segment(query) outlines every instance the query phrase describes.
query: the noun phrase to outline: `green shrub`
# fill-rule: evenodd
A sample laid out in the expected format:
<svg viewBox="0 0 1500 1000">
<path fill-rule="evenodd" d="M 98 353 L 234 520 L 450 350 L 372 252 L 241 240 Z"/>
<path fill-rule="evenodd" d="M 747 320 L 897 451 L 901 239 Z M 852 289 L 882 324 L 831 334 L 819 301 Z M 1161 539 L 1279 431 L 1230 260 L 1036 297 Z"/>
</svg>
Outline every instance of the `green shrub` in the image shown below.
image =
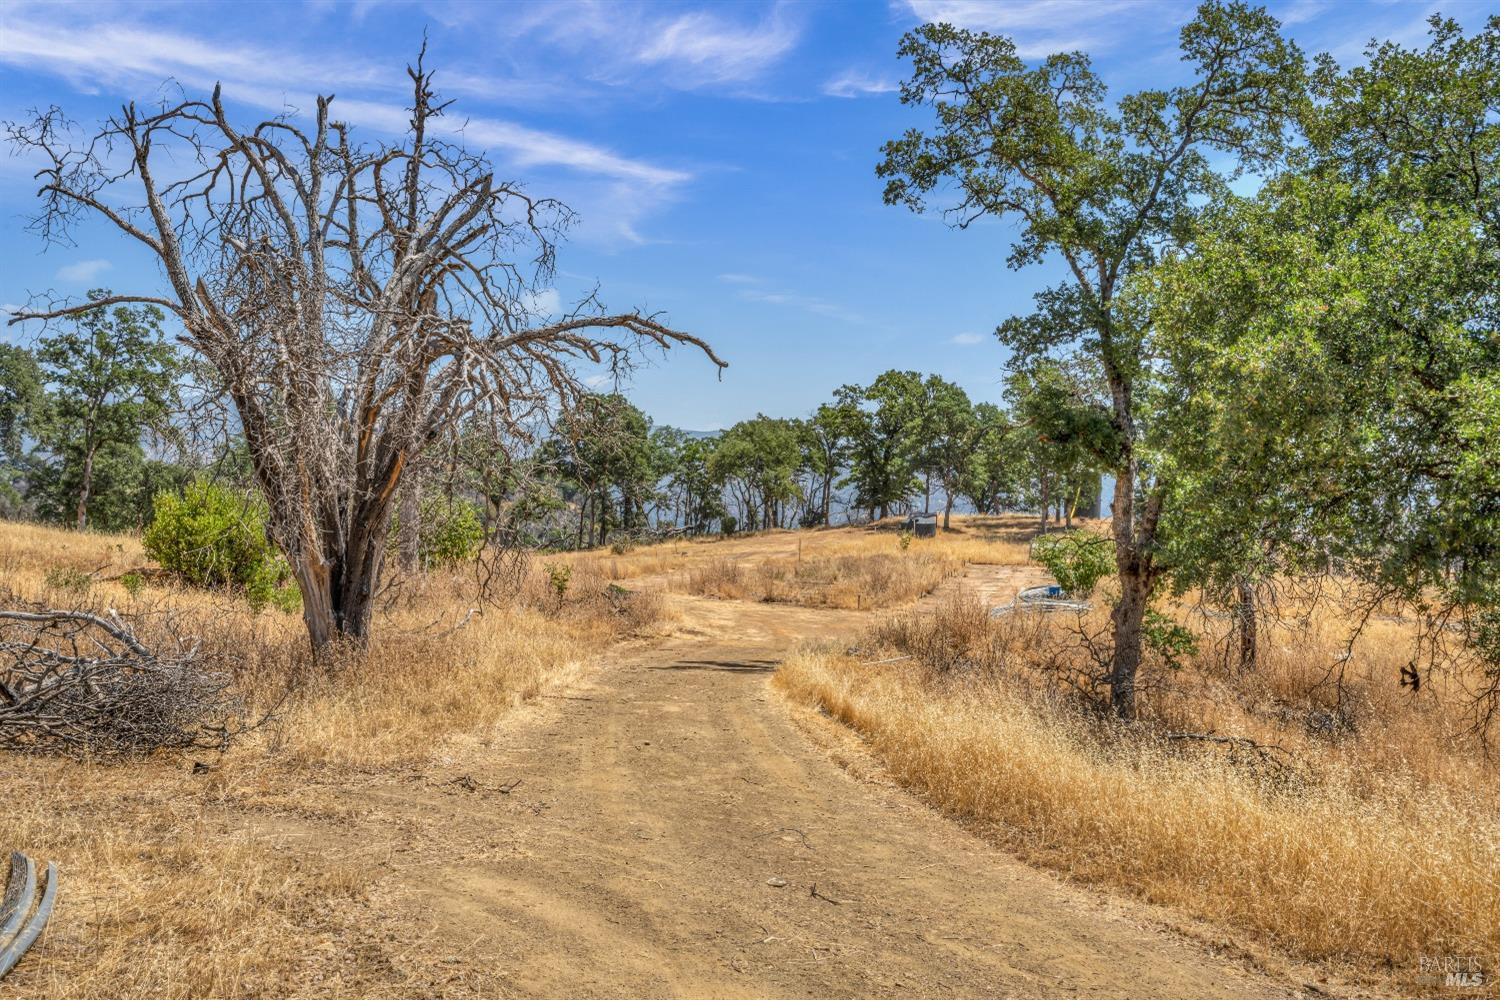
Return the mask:
<svg viewBox="0 0 1500 1000">
<path fill-rule="evenodd" d="M 548 575 L 548 583 L 555 596 L 560 608 L 565 598 L 570 584 L 572 569 L 571 565 L 563 563 L 548 564 L 546 568 Z"/>
<path fill-rule="evenodd" d="M 480 508 L 469 500 L 440 496 L 422 498 L 418 534 L 418 556 L 422 567 L 431 568 L 454 565 L 476 559 L 483 546 L 486 535 Z M 390 551 L 394 551 L 399 542 L 401 528 L 399 512 L 391 518 L 389 538 Z"/>
<path fill-rule="evenodd" d="M 1178 670 L 1185 659 L 1197 654 L 1198 649 L 1197 638 L 1193 632 L 1157 611 L 1151 609 L 1146 612 L 1143 622 L 1143 636 L 1146 648 L 1160 656 L 1168 667 Z"/>
<path fill-rule="evenodd" d="M 485 541 L 485 530 L 479 507 L 467 500 L 437 497 L 426 500 L 422 505 L 422 521 L 420 551 L 423 562 L 429 566 L 445 566 L 470 561 L 477 557 Z"/>
<path fill-rule="evenodd" d="M 1111 539 L 1084 530 L 1059 534 L 1042 535 L 1034 541 L 1032 555 L 1049 570 L 1065 592 L 1074 597 L 1081 598 L 1090 595 L 1101 579 L 1115 572 L 1114 548 Z"/>
<path fill-rule="evenodd" d="M 257 610 L 270 602 L 284 608 L 294 603 L 300 606 L 300 593 L 286 594 L 281 591 L 291 575 L 288 566 L 268 540 L 265 532 L 266 511 L 258 500 L 230 490 L 201 477 L 189 483 L 181 492 L 163 491 L 154 500 L 154 519 L 143 535 L 144 550 L 166 570 L 185 583 L 206 588 L 229 588 L 241 591 Z"/>
<path fill-rule="evenodd" d="M 133 571 L 123 574 L 120 578 L 120 583 L 132 598 L 138 598 L 144 589 L 144 577 L 138 572 Z"/>
</svg>

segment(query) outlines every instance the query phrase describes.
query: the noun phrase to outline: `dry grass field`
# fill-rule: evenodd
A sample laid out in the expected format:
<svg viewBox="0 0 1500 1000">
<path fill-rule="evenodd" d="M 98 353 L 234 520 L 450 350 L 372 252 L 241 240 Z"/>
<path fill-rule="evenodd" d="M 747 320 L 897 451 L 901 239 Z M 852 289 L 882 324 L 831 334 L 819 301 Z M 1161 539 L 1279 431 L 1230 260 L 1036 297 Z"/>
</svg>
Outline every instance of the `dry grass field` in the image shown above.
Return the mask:
<svg viewBox="0 0 1500 1000">
<path fill-rule="evenodd" d="M 494 854 L 489 813 L 477 812 L 457 848 L 429 803 L 467 794 L 451 784 L 490 765 L 516 706 L 587 680 L 598 657 L 627 638 L 672 638 L 682 657 L 707 635 L 786 661 L 768 678 L 784 695 L 853 729 L 898 782 L 1000 846 L 1060 873 L 1207 920 L 1250 942 L 1374 987 L 1403 989 L 1422 956 L 1480 956 L 1494 969 L 1500 945 L 1500 779 L 1465 731 L 1457 694 L 1437 675 L 1415 696 L 1394 682 L 1410 648 L 1407 623 L 1376 619 L 1345 660 L 1339 657 L 1349 622 L 1330 604 L 1301 627 L 1267 627 L 1261 665 L 1248 675 L 1224 666 L 1216 652 L 1226 624 L 1181 607 L 1180 618 L 1206 636 L 1200 653 L 1175 670 L 1153 663 L 1140 731 L 1124 734 L 1091 714 L 1077 690 L 1092 667 L 1078 640 L 1104 627 L 1104 613 L 991 617 L 976 595 L 980 579 L 1028 580 L 1029 519 L 970 519 L 937 540 L 907 543 L 885 527 L 758 535 L 536 557 L 496 603 L 479 602 L 472 570 L 411 579 L 382 607 L 370 653 L 314 670 L 299 617 L 272 610 L 253 612 L 236 596 L 179 588 L 154 573 L 135 539 L 0 523 L 0 576 L 12 599 L 118 611 L 137 620 L 148 643 L 169 627 L 202 637 L 210 660 L 229 666 L 252 715 L 274 709 L 274 717 L 223 754 L 165 754 L 126 763 L 0 755 L 7 808 L 0 812 L 0 841 L 63 865 L 66 894 L 42 949 L 5 982 L 23 997 L 485 996 L 503 992 L 501 974 L 415 917 L 409 900 L 426 866 L 447 853 Z M 740 801 L 739 770 L 771 747 L 762 741 L 713 762 L 713 801 Z M 663 700 L 692 687 L 696 675 L 649 669 Z M 609 717 L 650 728 L 641 703 L 623 700 Z M 1275 750 L 1169 737 L 1174 732 L 1238 737 Z M 741 711 L 760 711 L 762 682 L 749 671 Z M 655 866 L 655 841 L 626 845 Z M 672 822 L 696 830 L 693 804 Z M 1342 695 L 1329 682 L 1331 665 L 1343 668 Z M 121 578 L 137 571 L 146 583 L 128 590 Z M 619 753 L 601 729 L 599 753 Z"/>
<path fill-rule="evenodd" d="M 46 961 L 24 964 L 4 985 L 35 997 L 367 996 L 392 973 L 375 958 L 394 948 L 423 968 L 417 932 L 382 909 L 378 882 L 403 832 L 379 826 L 377 810 L 358 801 L 361 784 L 379 775 L 418 780 L 460 749 L 482 743 L 514 706 L 567 682 L 593 656 L 618 639 L 654 629 L 663 610 L 654 594 L 610 601 L 604 582 L 579 571 L 561 601 L 535 567 L 504 606 L 479 606 L 469 574 L 436 574 L 414 582 L 380 614 L 372 651 L 327 674 L 312 670 L 300 617 L 269 609 L 255 614 L 239 598 L 149 582 L 132 597 L 119 578 L 149 567 L 136 539 L 0 522 L 0 579 L 15 597 L 59 607 L 112 608 L 144 623 L 139 634 L 150 644 L 170 613 L 180 631 L 201 637 L 209 656 L 231 665 L 252 715 L 274 709 L 275 717 L 224 754 L 164 755 L 125 764 L 1 755 L 0 845 L 22 845 L 37 857 L 60 862 L 65 891 L 46 943 Z M 432 982 L 411 971 L 408 995 L 423 995 Z"/>
<path fill-rule="evenodd" d="M 1272 629 L 1260 670 L 1244 677 L 1224 668 L 1207 642 L 1198 656 L 1175 671 L 1157 666 L 1159 682 L 1144 700 L 1148 735 L 1124 735 L 1081 710 L 1070 684 L 1086 673 L 1070 614 L 990 617 L 976 601 L 961 597 L 930 612 L 895 617 L 869 632 L 856 653 L 808 649 L 786 661 L 773 682 L 794 700 L 817 707 L 863 734 L 900 782 L 1033 861 L 1251 932 L 1286 952 L 1382 980 L 1409 977 L 1424 956 L 1478 956 L 1492 969 L 1500 956 L 1500 780 L 1465 730 L 1454 694 L 1435 683 L 1416 698 L 1395 683 L 1411 640 L 1399 623 L 1377 622 L 1353 648 L 1341 708 L 1328 682 L 1329 665 L 1338 663 L 1348 622 L 1323 612 L 1306 630 Z M 1168 733 L 1226 734 L 1282 749 L 1264 752 L 1209 741 L 1166 738 Z M 1085 625 L 1100 628 L 1104 612 L 1095 610 Z"/>
<path fill-rule="evenodd" d="M 934 539 L 904 540 L 896 518 L 867 527 L 794 532 L 775 531 L 643 545 L 627 550 L 597 549 L 563 558 L 610 580 L 659 585 L 676 592 L 712 597 L 854 610 L 892 608 L 926 596 L 969 564 L 1012 565 L 1027 562 L 1030 523 L 1020 517 L 960 518 L 953 529 Z"/>
</svg>

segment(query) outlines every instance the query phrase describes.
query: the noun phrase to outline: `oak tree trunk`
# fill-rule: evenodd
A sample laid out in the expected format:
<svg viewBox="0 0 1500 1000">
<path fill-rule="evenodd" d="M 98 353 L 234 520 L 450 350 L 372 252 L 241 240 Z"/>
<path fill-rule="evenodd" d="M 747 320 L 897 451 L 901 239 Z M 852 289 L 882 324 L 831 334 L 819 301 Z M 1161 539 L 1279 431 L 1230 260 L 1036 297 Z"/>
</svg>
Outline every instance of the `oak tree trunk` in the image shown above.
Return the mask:
<svg viewBox="0 0 1500 1000">
<path fill-rule="evenodd" d="M 1041 532 L 1045 534 L 1048 526 L 1049 504 L 1050 503 L 1048 478 L 1044 470 L 1039 478 L 1041 496 L 1040 527 Z"/>
<path fill-rule="evenodd" d="M 76 530 L 82 531 L 86 526 L 88 505 L 90 498 L 95 454 L 96 448 L 91 445 L 86 448 L 82 473 L 79 496 L 76 508 Z"/>
<path fill-rule="evenodd" d="M 1136 712 L 1136 682 L 1142 654 L 1144 618 L 1150 602 L 1150 578 L 1137 569 L 1121 564 L 1119 576 L 1121 593 L 1112 613 L 1113 639 L 1113 654 L 1110 677 L 1110 702 L 1114 714 L 1121 719 L 1134 719 Z"/>
<path fill-rule="evenodd" d="M 1239 639 L 1239 666 L 1242 671 L 1250 671 L 1255 669 L 1258 656 L 1258 623 L 1255 588 L 1247 577 L 1241 576 L 1236 578 L 1236 609 L 1235 613 L 1236 627 Z"/>
</svg>

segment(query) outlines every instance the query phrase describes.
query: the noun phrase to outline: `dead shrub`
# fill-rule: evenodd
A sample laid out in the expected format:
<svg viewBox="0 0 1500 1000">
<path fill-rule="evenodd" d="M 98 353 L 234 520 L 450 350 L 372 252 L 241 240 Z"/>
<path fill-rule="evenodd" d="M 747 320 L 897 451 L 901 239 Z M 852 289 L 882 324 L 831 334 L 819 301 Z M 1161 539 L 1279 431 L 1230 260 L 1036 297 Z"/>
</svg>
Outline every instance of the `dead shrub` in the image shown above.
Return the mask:
<svg viewBox="0 0 1500 1000">
<path fill-rule="evenodd" d="M 206 664 L 199 645 L 177 634 L 170 652 L 148 649 L 137 635 L 135 626 L 115 613 L 51 609 L 38 605 L 18 607 L 0 608 L 0 748 L 27 752 L 104 756 L 142 755 L 160 750 L 225 750 L 244 727 L 242 702 L 231 691 L 231 676 Z M 175 632 L 170 620 L 157 631 Z"/>
</svg>

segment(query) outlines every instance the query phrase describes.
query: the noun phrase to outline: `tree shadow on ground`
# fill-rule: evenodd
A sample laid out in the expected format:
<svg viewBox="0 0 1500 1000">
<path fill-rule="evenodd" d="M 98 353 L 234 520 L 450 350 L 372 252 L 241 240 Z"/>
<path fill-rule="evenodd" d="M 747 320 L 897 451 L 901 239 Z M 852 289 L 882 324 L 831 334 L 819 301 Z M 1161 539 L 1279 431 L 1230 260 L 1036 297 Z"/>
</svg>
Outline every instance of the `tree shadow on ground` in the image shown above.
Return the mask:
<svg viewBox="0 0 1500 1000">
<path fill-rule="evenodd" d="M 712 670 L 742 673 L 762 673 L 774 671 L 779 664 L 777 660 L 756 659 L 734 660 L 722 660 L 690 659 L 653 667 L 658 670 Z"/>
</svg>

